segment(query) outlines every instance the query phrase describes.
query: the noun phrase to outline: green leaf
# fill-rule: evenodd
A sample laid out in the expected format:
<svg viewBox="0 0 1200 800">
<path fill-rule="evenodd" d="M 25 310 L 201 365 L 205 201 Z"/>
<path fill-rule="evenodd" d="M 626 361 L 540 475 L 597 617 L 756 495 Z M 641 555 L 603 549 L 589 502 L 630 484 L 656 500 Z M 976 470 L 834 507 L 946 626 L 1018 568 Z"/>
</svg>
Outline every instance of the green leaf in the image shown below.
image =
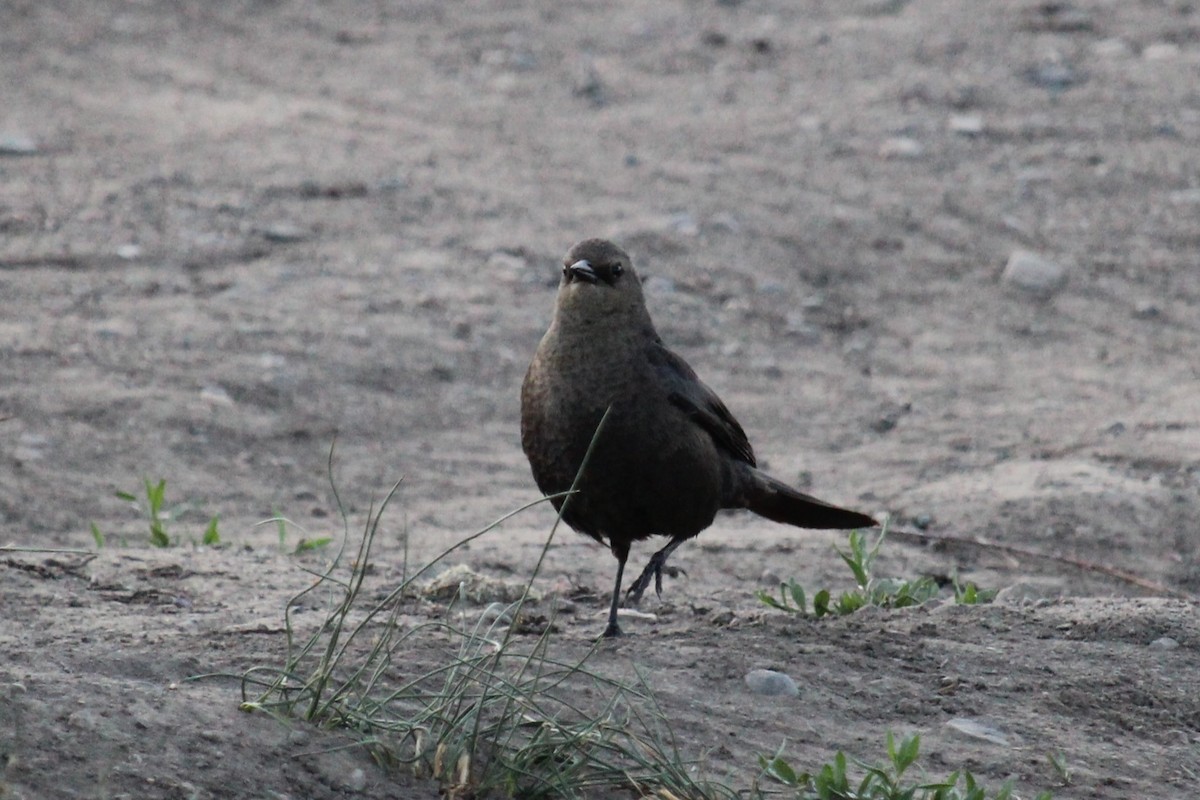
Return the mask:
<svg viewBox="0 0 1200 800">
<path fill-rule="evenodd" d="M 163 506 L 165 494 L 165 487 L 166 483 L 165 479 L 161 479 L 156 485 L 151 483 L 148 479 L 144 479 L 147 499 L 150 506 L 151 515 L 156 517 Z"/>
<path fill-rule="evenodd" d="M 95 544 L 98 549 L 102 549 L 105 545 L 105 537 L 95 522 L 91 522 L 90 528 Z"/>
<path fill-rule="evenodd" d="M 802 586 L 793 579 L 789 579 L 788 587 L 796 609 L 802 614 L 807 613 L 807 604 L 805 591 Z"/>
<path fill-rule="evenodd" d="M 904 741 L 899 748 L 898 757 L 893 760 L 896 771 L 897 778 L 915 762 L 919 753 L 920 739 L 919 735 L 915 734 Z"/>
<path fill-rule="evenodd" d="M 327 546 L 332 541 L 332 537 L 324 537 L 310 540 L 302 538 L 298 543 L 293 554 L 298 554 Z"/>
<path fill-rule="evenodd" d="M 206 529 L 202 540 L 204 545 L 216 545 L 220 543 L 220 537 L 218 531 L 218 516 L 214 515 L 210 521 Z"/>
<path fill-rule="evenodd" d="M 170 546 L 170 541 L 161 523 L 156 521 L 151 523 L 150 534 L 150 543 L 154 546 L 165 548 Z"/>
<path fill-rule="evenodd" d="M 814 615 L 818 618 L 824 617 L 829 613 L 830 593 L 828 589 L 823 589 L 814 594 L 813 603 Z"/>
<path fill-rule="evenodd" d="M 766 762 L 765 771 L 774 778 L 784 784 L 791 787 L 795 787 L 799 786 L 798 776 L 788 762 L 781 757 L 777 756 Z"/>
<path fill-rule="evenodd" d="M 127 492 L 117 491 L 114 495 L 119 499 L 129 502 L 136 502 L 136 497 L 132 494 Z"/>
</svg>

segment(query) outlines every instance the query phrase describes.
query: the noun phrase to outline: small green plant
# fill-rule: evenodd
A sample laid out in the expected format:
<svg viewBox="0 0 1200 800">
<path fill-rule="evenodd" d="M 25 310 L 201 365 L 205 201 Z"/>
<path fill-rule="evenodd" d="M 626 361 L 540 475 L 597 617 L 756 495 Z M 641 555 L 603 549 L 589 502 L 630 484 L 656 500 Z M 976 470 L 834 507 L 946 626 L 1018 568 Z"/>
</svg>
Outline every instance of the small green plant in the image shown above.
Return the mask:
<svg viewBox="0 0 1200 800">
<path fill-rule="evenodd" d="M 992 793 L 980 785 L 969 771 L 955 771 L 941 781 L 907 781 L 904 776 L 916 762 L 919 754 L 920 738 L 915 734 L 897 743 L 890 731 L 887 736 L 887 762 L 881 765 L 873 765 L 848 757 L 839 750 L 833 760 L 814 772 L 798 772 L 782 757 L 782 749 L 773 756 L 759 756 L 761 776 L 767 776 L 793 790 L 795 800 L 1009 800 L 1014 796 L 1011 782 L 1007 781 Z M 851 762 L 863 772 L 862 778 L 852 778 L 850 774 Z M 753 794 L 757 799 L 765 796 L 756 784 Z M 1045 792 L 1038 795 L 1038 800 L 1050 800 L 1052 794 Z"/>
<path fill-rule="evenodd" d="M 962 605 L 989 604 L 999 592 L 994 589 L 982 589 L 972 582 L 959 583 L 958 576 L 953 575 L 954 603 Z"/>
<path fill-rule="evenodd" d="M 144 508 L 135 494 L 121 491 L 114 493 L 117 498 L 135 505 L 148 519 L 148 540 L 151 545 L 158 547 L 169 547 L 178 543 L 178 538 L 172 538 L 168 530 L 168 524 L 189 507 L 186 503 L 167 509 L 165 504 L 166 480 L 162 479 L 155 483 L 143 478 L 145 502 Z M 220 544 L 219 523 L 219 515 L 212 515 L 201 537 L 201 543 L 208 546 Z M 102 548 L 106 543 L 106 537 L 95 522 L 91 522 L 90 529 L 93 539 L 98 548 Z"/>
<path fill-rule="evenodd" d="M 897 608 L 919 605 L 937 596 L 939 590 L 936 581 L 928 576 L 910 580 L 876 577 L 873 573 L 874 565 L 887 533 L 886 526 L 877 539 L 868 546 L 867 537 L 861 530 L 849 533 L 848 550 L 837 549 L 838 553 L 849 568 L 856 582 L 856 588 L 834 596 L 829 589 L 821 589 L 812 596 L 812 616 L 819 618 L 829 615 L 843 615 L 852 613 L 866 606 Z M 802 615 L 809 615 L 806 592 L 793 578 L 780 584 L 778 599 L 763 589 L 756 592 L 756 597 L 766 605 L 779 610 Z M 967 584 L 961 589 L 964 598 L 970 593 L 971 600 L 964 599 L 958 602 L 985 602 L 980 591 L 972 584 Z M 956 599 L 959 595 L 959 588 L 956 582 Z"/>
<path fill-rule="evenodd" d="M 1054 770 L 1062 786 L 1066 786 L 1070 785 L 1072 778 L 1072 774 L 1067 764 L 1064 756 L 1060 753 L 1051 753 L 1047 755 L 1047 759 Z"/>
<path fill-rule="evenodd" d="M 333 541 L 332 537 L 326 536 L 309 538 L 307 530 L 301 525 L 283 516 L 280 512 L 276 511 L 275 515 L 271 518 L 257 524 L 260 525 L 274 523 L 276 527 L 280 552 L 287 552 L 287 540 L 288 526 L 290 525 L 298 529 L 303 535 L 298 541 L 292 551 L 293 556 L 326 547 Z"/>
</svg>

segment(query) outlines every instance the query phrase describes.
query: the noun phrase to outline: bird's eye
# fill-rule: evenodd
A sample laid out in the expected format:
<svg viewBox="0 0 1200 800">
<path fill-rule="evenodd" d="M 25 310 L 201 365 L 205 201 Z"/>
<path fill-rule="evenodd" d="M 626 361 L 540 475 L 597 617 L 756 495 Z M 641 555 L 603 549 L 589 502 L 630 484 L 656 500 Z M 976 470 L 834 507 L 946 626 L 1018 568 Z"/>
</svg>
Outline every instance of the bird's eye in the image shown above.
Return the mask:
<svg viewBox="0 0 1200 800">
<path fill-rule="evenodd" d="M 613 265 L 611 272 L 613 276 L 619 276 L 624 272 L 623 268 L 622 263 L 618 262 Z"/>
<path fill-rule="evenodd" d="M 568 265 L 564 265 L 562 271 L 562 272 L 564 276 L 568 275 L 569 271 Z"/>
</svg>

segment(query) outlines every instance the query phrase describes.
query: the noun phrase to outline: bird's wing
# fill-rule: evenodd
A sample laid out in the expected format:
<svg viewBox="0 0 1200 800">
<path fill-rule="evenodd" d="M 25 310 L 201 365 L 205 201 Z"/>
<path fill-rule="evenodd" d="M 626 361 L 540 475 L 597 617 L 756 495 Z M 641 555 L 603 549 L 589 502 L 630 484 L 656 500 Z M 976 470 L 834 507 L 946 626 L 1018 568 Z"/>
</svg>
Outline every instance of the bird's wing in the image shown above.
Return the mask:
<svg viewBox="0 0 1200 800">
<path fill-rule="evenodd" d="M 670 402 L 685 412 L 690 418 L 710 435 L 717 445 L 735 458 L 752 466 L 756 465 L 755 455 L 743 429 L 714 391 L 704 384 L 686 362 L 659 342 L 654 342 L 650 348 L 650 361 L 666 387 Z"/>
</svg>

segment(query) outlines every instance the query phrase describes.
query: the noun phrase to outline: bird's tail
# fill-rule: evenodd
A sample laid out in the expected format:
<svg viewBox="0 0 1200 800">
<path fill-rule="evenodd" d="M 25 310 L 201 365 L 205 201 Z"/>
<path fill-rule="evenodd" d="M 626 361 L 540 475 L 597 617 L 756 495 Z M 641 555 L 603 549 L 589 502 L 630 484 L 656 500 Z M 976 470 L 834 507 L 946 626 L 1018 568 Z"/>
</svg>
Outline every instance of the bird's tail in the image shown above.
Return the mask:
<svg viewBox="0 0 1200 800">
<path fill-rule="evenodd" d="M 809 529 L 850 529 L 877 526 L 877 521 L 865 514 L 831 505 L 797 490 L 751 467 L 751 480 L 747 481 L 744 498 L 746 507 L 753 512 L 774 521 Z"/>
</svg>

